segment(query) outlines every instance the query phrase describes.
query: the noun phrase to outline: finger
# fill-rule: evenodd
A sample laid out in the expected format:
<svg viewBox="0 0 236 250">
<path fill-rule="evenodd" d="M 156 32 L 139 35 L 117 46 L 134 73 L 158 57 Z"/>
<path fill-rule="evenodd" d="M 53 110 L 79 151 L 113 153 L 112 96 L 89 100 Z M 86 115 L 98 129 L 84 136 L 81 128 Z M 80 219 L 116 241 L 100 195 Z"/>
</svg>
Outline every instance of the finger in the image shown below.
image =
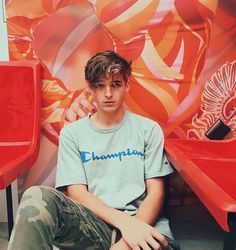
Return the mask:
<svg viewBox="0 0 236 250">
<path fill-rule="evenodd" d="M 82 99 L 80 102 L 80 105 L 84 108 L 85 108 L 90 112 L 95 112 L 96 108 L 86 99 Z"/>
<path fill-rule="evenodd" d="M 151 236 L 147 239 L 147 243 L 152 247 L 152 249 L 156 250 L 161 249 L 160 246 L 160 244 Z"/>
<path fill-rule="evenodd" d="M 151 231 L 153 237 L 158 240 L 158 242 L 162 245 L 167 248 L 169 246 L 168 242 L 165 237 L 164 235 L 160 234 L 157 230 L 153 229 L 152 232 Z"/>
<path fill-rule="evenodd" d="M 74 101 L 69 108 L 69 110 L 71 110 L 76 113 L 77 110 L 81 108 L 81 106 L 79 102 L 76 102 Z"/>
<path fill-rule="evenodd" d="M 80 117 L 85 117 L 86 115 L 86 113 L 80 108 L 79 107 L 76 111 L 77 115 Z"/>
<path fill-rule="evenodd" d="M 83 110 L 81 105 L 78 103 L 75 102 L 71 105 L 70 110 L 70 111 L 74 113 L 75 115 L 76 116 L 83 117 L 87 115 L 86 114 L 84 110 Z M 79 118 L 77 117 L 75 118 L 78 118 L 76 120 Z"/>
<path fill-rule="evenodd" d="M 97 103 L 95 101 L 92 103 L 95 108 L 97 108 Z"/>
<path fill-rule="evenodd" d="M 77 119 L 77 114 L 71 110 L 67 110 L 65 117 L 66 120 L 70 122 L 76 121 Z"/>
<path fill-rule="evenodd" d="M 88 100 L 88 96 L 85 94 L 89 92 L 85 89 L 86 90 L 83 90 L 81 94 L 74 100 L 74 103 L 76 103 L 86 109 L 90 112 L 94 113 L 95 111 L 96 113 L 96 108 L 93 103 L 92 103 Z"/>
<path fill-rule="evenodd" d="M 82 92 L 81 92 L 79 96 L 85 97 L 85 99 L 87 95 L 92 95 L 89 93 L 91 93 L 89 89 L 90 88 L 84 88 Z"/>
<path fill-rule="evenodd" d="M 144 250 L 152 250 L 150 246 L 144 241 L 140 243 L 141 249 Z"/>
</svg>

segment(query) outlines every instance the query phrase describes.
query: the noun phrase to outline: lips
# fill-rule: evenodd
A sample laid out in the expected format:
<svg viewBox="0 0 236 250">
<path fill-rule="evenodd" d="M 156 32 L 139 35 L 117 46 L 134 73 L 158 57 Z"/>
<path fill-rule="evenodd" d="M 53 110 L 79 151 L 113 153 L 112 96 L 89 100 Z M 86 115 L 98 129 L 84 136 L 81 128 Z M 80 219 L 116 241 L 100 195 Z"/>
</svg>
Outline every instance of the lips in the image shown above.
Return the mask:
<svg viewBox="0 0 236 250">
<path fill-rule="evenodd" d="M 112 105 L 116 102 L 114 101 L 104 101 L 103 103 L 106 105 Z"/>
</svg>

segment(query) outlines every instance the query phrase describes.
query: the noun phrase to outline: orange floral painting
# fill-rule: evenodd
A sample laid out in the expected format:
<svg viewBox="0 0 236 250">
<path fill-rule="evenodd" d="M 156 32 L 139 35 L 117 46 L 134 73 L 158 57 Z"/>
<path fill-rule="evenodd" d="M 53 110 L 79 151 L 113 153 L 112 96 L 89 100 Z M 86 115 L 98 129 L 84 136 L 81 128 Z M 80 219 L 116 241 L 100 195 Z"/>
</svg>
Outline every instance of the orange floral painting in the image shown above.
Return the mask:
<svg viewBox="0 0 236 250">
<path fill-rule="evenodd" d="M 96 107 L 89 93 L 84 77 L 84 66 L 89 58 L 98 51 L 107 49 L 116 51 L 121 55 L 132 61 L 131 88 L 127 96 L 125 104 L 129 110 L 151 118 L 157 121 L 163 129 L 166 137 L 206 140 L 205 133 L 220 117 L 231 129 L 230 137 L 236 136 L 236 26 L 235 1 L 211 0 L 119 0 L 35 0 L 29 1 L 11 0 L 6 2 L 9 49 L 10 60 L 40 60 L 43 66 L 42 93 L 42 136 L 40 153 L 38 161 L 22 179 L 20 186 L 22 190 L 33 184 L 39 184 L 53 185 L 55 172 L 58 137 L 61 129 L 65 124 L 81 118 L 91 112 L 96 112 Z M 173 180 L 173 193 L 184 192 L 185 185 Z M 188 194 L 181 196 L 187 204 Z"/>
</svg>

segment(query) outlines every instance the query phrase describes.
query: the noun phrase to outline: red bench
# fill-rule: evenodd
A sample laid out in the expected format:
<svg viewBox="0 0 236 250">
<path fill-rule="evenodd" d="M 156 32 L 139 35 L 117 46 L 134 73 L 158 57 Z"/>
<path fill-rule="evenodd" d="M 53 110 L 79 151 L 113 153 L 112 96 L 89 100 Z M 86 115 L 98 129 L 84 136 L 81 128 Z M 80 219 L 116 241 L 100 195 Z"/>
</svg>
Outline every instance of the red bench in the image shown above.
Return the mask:
<svg viewBox="0 0 236 250">
<path fill-rule="evenodd" d="M 234 248 L 236 236 L 236 140 L 214 140 L 214 141 L 171 139 L 166 139 L 165 146 L 166 153 L 169 160 L 173 166 L 179 173 L 205 206 L 221 227 L 226 233 L 226 239 L 224 243 L 224 249 L 230 250 Z"/>
<path fill-rule="evenodd" d="M 8 223 L 10 235 L 13 224 L 13 219 L 11 193 L 11 184 L 18 176 L 22 174 L 30 167 L 31 167 L 37 158 L 39 149 L 40 121 L 41 99 L 41 66 L 39 62 L 35 61 L 19 61 L 15 62 L 11 61 L 9 62 L 0 62 L 0 115 L 1 119 L 0 126 L 0 189 L 6 189 L 7 195 Z"/>
</svg>

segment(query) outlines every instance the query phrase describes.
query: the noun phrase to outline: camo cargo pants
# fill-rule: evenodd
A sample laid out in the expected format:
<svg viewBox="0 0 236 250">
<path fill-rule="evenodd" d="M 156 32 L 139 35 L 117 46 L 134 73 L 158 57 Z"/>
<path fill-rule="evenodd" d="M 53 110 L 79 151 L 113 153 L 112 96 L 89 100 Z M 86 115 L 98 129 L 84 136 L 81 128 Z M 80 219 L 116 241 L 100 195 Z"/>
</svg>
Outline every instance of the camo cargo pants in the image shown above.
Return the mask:
<svg viewBox="0 0 236 250">
<path fill-rule="evenodd" d="M 112 229 L 102 220 L 89 210 L 57 190 L 49 187 L 36 186 L 28 189 L 24 194 L 20 203 L 15 220 L 15 223 L 9 243 L 8 250 L 52 250 L 54 245 L 60 249 L 81 250 L 106 250 L 110 249 L 111 243 Z"/>
</svg>

